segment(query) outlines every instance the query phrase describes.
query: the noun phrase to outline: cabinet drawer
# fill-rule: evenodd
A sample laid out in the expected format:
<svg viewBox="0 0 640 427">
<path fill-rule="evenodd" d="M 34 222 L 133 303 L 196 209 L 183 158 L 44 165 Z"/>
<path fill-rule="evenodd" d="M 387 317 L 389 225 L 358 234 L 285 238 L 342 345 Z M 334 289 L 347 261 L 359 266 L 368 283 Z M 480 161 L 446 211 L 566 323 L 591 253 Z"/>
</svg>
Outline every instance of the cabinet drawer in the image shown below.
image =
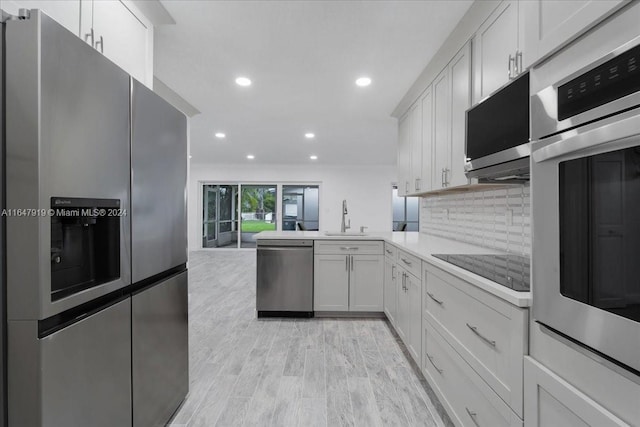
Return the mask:
<svg viewBox="0 0 640 427">
<path fill-rule="evenodd" d="M 381 241 L 343 240 L 345 241 L 332 240 L 330 241 L 316 240 L 314 244 L 314 254 L 352 254 L 383 255 L 383 242 Z"/>
<path fill-rule="evenodd" d="M 385 242 L 384 245 L 384 253 L 386 257 L 395 262 L 397 258 L 397 253 L 398 251 L 396 247 L 390 244 Z"/>
<path fill-rule="evenodd" d="M 425 376 L 434 387 L 454 420 L 454 424 L 464 426 L 500 427 L 513 426 L 522 426 L 522 421 L 504 402 L 475 372 L 430 324 L 425 321 L 424 335 L 425 347 L 423 365 L 423 372 Z"/>
<path fill-rule="evenodd" d="M 398 249 L 397 252 L 397 260 L 398 264 L 419 279 L 423 278 L 422 277 L 422 263 L 421 259 L 402 250 Z"/>
<path fill-rule="evenodd" d="M 509 406 L 521 417 L 523 412 L 523 357 L 527 352 L 527 310 L 518 308 L 499 299 L 437 268 L 428 266 L 425 270 L 425 282 L 423 298 L 424 317 L 429 320 L 466 361 Z"/>
</svg>

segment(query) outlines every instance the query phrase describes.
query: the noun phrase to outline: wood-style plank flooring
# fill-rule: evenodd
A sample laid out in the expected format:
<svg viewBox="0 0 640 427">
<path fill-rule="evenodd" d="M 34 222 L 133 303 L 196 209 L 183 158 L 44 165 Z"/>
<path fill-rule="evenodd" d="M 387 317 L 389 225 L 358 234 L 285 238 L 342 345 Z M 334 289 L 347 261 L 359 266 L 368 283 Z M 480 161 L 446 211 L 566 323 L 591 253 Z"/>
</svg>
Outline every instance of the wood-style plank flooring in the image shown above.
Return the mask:
<svg viewBox="0 0 640 427">
<path fill-rule="evenodd" d="M 190 392 L 171 422 L 170 426 L 364 426 L 447 426 L 451 424 L 431 390 L 386 320 L 380 319 L 257 319 L 255 315 L 255 251 L 199 251 L 190 253 L 189 301 L 190 323 Z"/>
</svg>

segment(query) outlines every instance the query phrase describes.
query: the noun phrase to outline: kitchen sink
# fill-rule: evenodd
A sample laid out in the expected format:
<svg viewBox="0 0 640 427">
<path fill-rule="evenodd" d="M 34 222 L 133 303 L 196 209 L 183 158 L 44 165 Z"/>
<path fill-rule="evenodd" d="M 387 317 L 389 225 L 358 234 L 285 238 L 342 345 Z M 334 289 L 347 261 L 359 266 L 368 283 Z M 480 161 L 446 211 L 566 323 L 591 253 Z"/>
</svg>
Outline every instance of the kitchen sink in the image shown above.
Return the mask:
<svg viewBox="0 0 640 427">
<path fill-rule="evenodd" d="M 369 233 L 361 232 L 350 232 L 330 231 L 326 231 L 324 234 L 327 236 L 367 236 L 368 234 Z"/>
</svg>

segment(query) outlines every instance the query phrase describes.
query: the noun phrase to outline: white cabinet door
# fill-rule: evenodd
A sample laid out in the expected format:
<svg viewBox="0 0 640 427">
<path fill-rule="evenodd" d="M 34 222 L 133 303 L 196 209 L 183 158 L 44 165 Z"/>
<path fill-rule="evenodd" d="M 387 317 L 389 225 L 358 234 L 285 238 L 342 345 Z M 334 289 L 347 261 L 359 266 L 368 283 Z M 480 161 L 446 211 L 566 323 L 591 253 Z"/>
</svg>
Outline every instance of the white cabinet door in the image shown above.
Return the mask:
<svg viewBox="0 0 640 427">
<path fill-rule="evenodd" d="M 51 0 L 10 0 L 6 1 L 2 0 L 2 9 L 6 8 L 8 13 L 17 14 L 19 8 L 34 9 L 40 9 L 50 17 L 76 35 L 79 35 L 80 0 L 53 1 Z"/>
<path fill-rule="evenodd" d="M 384 264 L 384 256 L 380 255 L 351 255 L 350 267 L 349 290 L 349 311 L 355 311 L 378 312 L 383 311 L 383 286 Z"/>
<path fill-rule="evenodd" d="M 418 365 L 422 366 L 421 360 L 422 340 L 422 285 L 421 281 L 412 275 L 407 275 L 406 280 L 406 296 L 408 300 L 407 306 L 408 312 L 408 334 L 406 344 L 409 351 Z"/>
<path fill-rule="evenodd" d="M 396 272 L 397 282 L 397 300 L 396 323 L 396 331 L 405 344 L 408 336 L 409 308 L 409 302 L 406 289 L 406 282 L 408 274 L 401 268 L 397 268 Z"/>
<path fill-rule="evenodd" d="M 398 196 L 402 197 L 407 195 L 409 192 L 409 182 L 411 171 L 411 155 L 410 134 L 411 116 L 408 112 L 404 117 L 399 120 L 398 125 L 398 164 L 397 168 L 398 178 L 397 186 L 398 190 Z"/>
<path fill-rule="evenodd" d="M 106 1 L 102 0 L 93 2 L 93 25 L 96 48 L 139 81 L 151 87 L 153 78 L 152 69 L 152 40 L 153 30 L 150 24 L 142 22 L 129 8 L 119 1 Z"/>
<path fill-rule="evenodd" d="M 397 272 L 397 268 L 394 262 L 385 256 L 384 294 L 383 298 L 384 302 L 384 312 L 394 327 L 396 322 L 397 298 L 396 280 Z"/>
<path fill-rule="evenodd" d="M 411 193 L 417 193 L 421 191 L 423 146 L 422 143 L 422 105 L 419 99 L 413 106 L 410 111 L 411 123 L 410 143 L 411 149 L 411 180 L 409 184 Z"/>
<path fill-rule="evenodd" d="M 551 426 L 574 427 L 600 427 L 629 426 L 623 421 L 558 376 L 553 372 L 530 357 L 525 357 L 524 366 L 524 377 L 525 411 L 526 415 L 525 422 L 525 427 L 542 427 Z"/>
<path fill-rule="evenodd" d="M 435 190 L 445 187 L 445 169 L 449 167 L 449 149 L 450 145 L 449 141 L 450 117 L 450 83 L 448 68 L 445 68 L 438 76 L 433 83 L 433 108 L 434 112 L 433 117 L 434 136 L 433 145 L 433 173 L 432 188 Z"/>
<path fill-rule="evenodd" d="M 349 307 L 349 255 L 314 255 L 314 311 L 348 311 Z"/>
<path fill-rule="evenodd" d="M 548 55 L 576 37 L 610 13 L 625 3 L 623 0 L 579 0 L 563 1 L 541 0 L 529 0 L 521 2 L 524 29 L 523 33 L 524 39 L 522 43 L 525 54 L 525 67 Z"/>
<path fill-rule="evenodd" d="M 466 160 L 465 148 L 466 134 L 466 111 L 470 106 L 471 98 L 471 50 L 470 45 L 468 42 L 456 55 L 451 62 L 449 66 L 451 79 L 451 120 L 450 139 L 451 149 L 450 166 L 445 174 L 445 179 L 447 186 L 458 186 L 468 184 L 468 180 L 465 174 L 464 167 Z"/>
<path fill-rule="evenodd" d="M 474 83 L 474 104 L 486 97 L 509 81 L 509 70 L 514 68 L 509 59 L 515 60 L 515 56 L 518 49 L 518 0 L 504 0 L 482 25 L 473 39 L 475 76 Z"/>
<path fill-rule="evenodd" d="M 434 128 L 433 123 L 434 119 L 433 114 L 433 95 L 432 88 L 430 85 L 426 90 L 421 98 L 421 111 L 422 115 L 421 119 L 422 131 L 422 169 L 420 187 L 420 191 L 428 191 L 432 190 L 433 160 L 433 136 Z"/>
</svg>

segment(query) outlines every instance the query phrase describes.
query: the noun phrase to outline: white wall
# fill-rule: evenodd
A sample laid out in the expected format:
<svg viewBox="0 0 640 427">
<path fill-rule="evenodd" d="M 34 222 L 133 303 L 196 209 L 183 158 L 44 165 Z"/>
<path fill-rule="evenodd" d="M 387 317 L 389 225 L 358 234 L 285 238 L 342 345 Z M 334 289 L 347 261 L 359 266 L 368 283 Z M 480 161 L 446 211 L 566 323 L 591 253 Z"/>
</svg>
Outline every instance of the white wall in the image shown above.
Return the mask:
<svg viewBox="0 0 640 427">
<path fill-rule="evenodd" d="M 341 204 L 343 199 L 347 199 L 352 230 L 358 230 L 361 225 L 367 226 L 369 231 L 392 231 L 391 185 L 396 181 L 396 166 L 334 166 L 312 165 L 297 166 L 285 165 L 239 165 L 191 164 L 188 188 L 188 214 L 189 248 L 193 250 L 200 248 L 202 239 L 202 182 L 239 183 L 316 183 L 320 185 L 320 230 L 339 230 L 341 219 Z"/>
</svg>

